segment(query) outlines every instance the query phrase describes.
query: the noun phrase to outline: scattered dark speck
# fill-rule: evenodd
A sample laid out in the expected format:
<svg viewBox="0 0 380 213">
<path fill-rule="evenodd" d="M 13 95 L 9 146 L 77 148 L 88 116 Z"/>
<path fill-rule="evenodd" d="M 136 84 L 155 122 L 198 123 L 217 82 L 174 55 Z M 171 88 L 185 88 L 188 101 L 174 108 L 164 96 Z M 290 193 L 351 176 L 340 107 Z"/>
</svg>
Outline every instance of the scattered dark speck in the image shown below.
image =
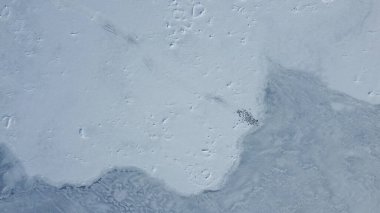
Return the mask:
<svg viewBox="0 0 380 213">
<path fill-rule="evenodd" d="M 246 110 L 244 109 L 240 109 L 236 111 L 239 116 L 240 117 L 242 122 L 245 122 L 249 124 L 250 125 L 258 125 L 258 120 L 254 118 L 252 114 Z"/>
<path fill-rule="evenodd" d="M 115 35 L 117 35 L 117 32 L 115 28 L 112 24 L 106 23 L 107 24 L 103 25 L 103 29 Z"/>
</svg>

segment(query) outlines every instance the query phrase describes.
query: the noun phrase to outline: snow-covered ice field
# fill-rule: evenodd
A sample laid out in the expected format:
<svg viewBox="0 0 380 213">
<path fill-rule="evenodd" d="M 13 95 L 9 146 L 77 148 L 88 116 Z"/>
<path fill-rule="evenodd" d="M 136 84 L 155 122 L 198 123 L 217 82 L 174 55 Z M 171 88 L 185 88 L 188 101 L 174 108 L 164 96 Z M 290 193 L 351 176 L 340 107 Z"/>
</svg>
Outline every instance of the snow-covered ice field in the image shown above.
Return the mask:
<svg viewBox="0 0 380 213">
<path fill-rule="evenodd" d="M 380 12 L 380 3 L 375 0 L 337 0 L 333 1 L 307 0 L 198 1 L 188 0 L 155 1 L 115 0 L 0 0 L 0 158 L 0 212 L 305 212 L 376 212 L 380 207 Z"/>
<path fill-rule="evenodd" d="M 241 162 L 219 190 L 207 190 L 197 195 L 183 196 L 165 187 L 165 183 L 157 180 L 140 170 L 129 168 L 112 170 L 87 186 L 77 187 L 68 184 L 60 188 L 49 185 L 43 181 L 24 178 L 20 165 L 4 147 L 0 148 L 0 175 L 3 179 L 2 185 L 3 189 L 0 205 L 3 212 L 248 212 L 377 212 L 380 206 L 379 200 L 380 194 L 380 123 L 380 107 L 370 105 L 341 93 L 327 89 L 316 77 L 306 73 L 287 70 L 273 63 L 266 88 L 265 102 L 267 109 L 265 124 L 255 132 L 246 136 L 242 144 Z"/>
</svg>

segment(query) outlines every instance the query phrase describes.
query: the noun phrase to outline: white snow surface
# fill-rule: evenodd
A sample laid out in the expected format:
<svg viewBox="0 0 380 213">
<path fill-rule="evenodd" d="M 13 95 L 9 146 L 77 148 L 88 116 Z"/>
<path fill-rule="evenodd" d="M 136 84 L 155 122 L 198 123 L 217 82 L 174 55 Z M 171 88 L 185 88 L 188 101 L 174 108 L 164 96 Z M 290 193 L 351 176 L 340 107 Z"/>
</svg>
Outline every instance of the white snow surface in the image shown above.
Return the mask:
<svg viewBox="0 0 380 213">
<path fill-rule="evenodd" d="M 59 185 L 66 183 L 87 184 L 110 168 L 132 166 L 141 168 L 150 175 L 164 181 L 167 186 L 183 194 L 198 193 L 203 190 L 219 188 L 226 174 L 238 163 L 240 151 L 239 142 L 252 127 L 239 117 L 237 110 L 247 110 L 260 122 L 264 116 L 263 100 L 266 71 L 266 61 L 271 60 L 288 68 L 305 70 L 318 73 L 333 88 L 344 92 L 356 98 L 376 104 L 380 103 L 380 61 L 377 57 L 380 50 L 379 15 L 373 12 L 379 9 L 377 1 L 336 0 L 274 1 L 212 1 L 176 0 L 171 1 L 97 0 L 0 0 L 0 113 L 2 125 L 0 132 L 0 143 L 5 143 L 19 158 L 28 175 L 42 177 L 52 184 Z"/>
</svg>

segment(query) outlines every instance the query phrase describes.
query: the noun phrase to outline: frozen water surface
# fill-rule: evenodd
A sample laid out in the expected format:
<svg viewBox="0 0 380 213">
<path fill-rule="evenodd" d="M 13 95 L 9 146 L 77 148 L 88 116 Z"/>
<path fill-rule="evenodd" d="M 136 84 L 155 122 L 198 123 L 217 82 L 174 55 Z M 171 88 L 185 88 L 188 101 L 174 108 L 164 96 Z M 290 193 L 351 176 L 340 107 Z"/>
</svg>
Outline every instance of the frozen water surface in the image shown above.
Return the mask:
<svg viewBox="0 0 380 213">
<path fill-rule="evenodd" d="M 286 70 L 275 64 L 271 64 L 267 83 L 265 101 L 267 108 L 265 124 L 244 138 L 241 160 L 235 171 L 229 175 L 224 185 L 218 190 L 212 191 L 208 190 L 194 196 L 182 196 L 166 188 L 164 184 L 137 169 L 129 168 L 110 171 L 88 186 L 77 187 L 68 185 L 59 188 L 51 186 L 39 180 L 19 178 L 17 184 L 9 185 L 7 181 L 8 171 L 17 169 L 17 161 L 11 159 L 10 154 L 2 148 L 0 169 L 2 190 L 0 204 L 0 209 L 4 212 L 362 212 L 376 212 L 380 207 L 380 106 L 368 104 L 327 88 L 318 78 L 308 73 Z"/>
</svg>

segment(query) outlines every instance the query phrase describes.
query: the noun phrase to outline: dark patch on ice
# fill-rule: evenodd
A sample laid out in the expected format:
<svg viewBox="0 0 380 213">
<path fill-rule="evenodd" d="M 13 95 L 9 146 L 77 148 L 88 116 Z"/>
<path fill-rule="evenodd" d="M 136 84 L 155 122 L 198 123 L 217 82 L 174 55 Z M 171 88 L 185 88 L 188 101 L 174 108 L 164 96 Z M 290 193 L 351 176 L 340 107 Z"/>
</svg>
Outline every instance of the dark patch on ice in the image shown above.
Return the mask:
<svg viewBox="0 0 380 213">
<path fill-rule="evenodd" d="M 306 212 L 310 213 L 325 212 L 377 212 L 380 207 L 380 108 L 354 99 L 346 95 L 330 90 L 315 76 L 303 72 L 289 71 L 277 66 L 273 66 L 269 75 L 265 99 L 267 110 L 266 120 L 255 132 L 245 138 L 239 165 L 228 177 L 224 185 L 216 191 L 207 190 L 198 195 L 182 196 L 166 188 L 163 183 L 138 169 L 132 168 L 112 170 L 87 187 L 53 187 L 41 181 L 23 180 L 29 184 L 18 184 L 13 193 L 1 193 L 0 208 L 2 212 L 169 212 L 248 212 Z M 0 186 L 6 185 L 3 178 L 10 164 L 5 163 L 10 156 L 0 149 Z M 336 111 L 331 106 L 332 102 L 351 106 L 350 110 Z"/>
<path fill-rule="evenodd" d="M 244 109 L 240 109 L 236 111 L 236 112 L 241 119 L 241 121 L 247 123 L 249 125 L 258 125 L 258 120 L 254 118 L 252 114 L 248 111 Z"/>
<path fill-rule="evenodd" d="M 207 94 L 205 97 L 207 100 L 212 101 L 218 104 L 227 105 L 227 103 L 223 97 L 217 95 Z"/>
<path fill-rule="evenodd" d="M 123 32 L 119 29 L 116 28 L 116 26 L 108 22 L 101 27 L 105 30 L 105 31 L 111 33 L 112 35 L 125 41 L 129 44 L 136 45 L 138 44 L 138 41 L 137 36 L 131 34 L 127 34 Z"/>
</svg>

